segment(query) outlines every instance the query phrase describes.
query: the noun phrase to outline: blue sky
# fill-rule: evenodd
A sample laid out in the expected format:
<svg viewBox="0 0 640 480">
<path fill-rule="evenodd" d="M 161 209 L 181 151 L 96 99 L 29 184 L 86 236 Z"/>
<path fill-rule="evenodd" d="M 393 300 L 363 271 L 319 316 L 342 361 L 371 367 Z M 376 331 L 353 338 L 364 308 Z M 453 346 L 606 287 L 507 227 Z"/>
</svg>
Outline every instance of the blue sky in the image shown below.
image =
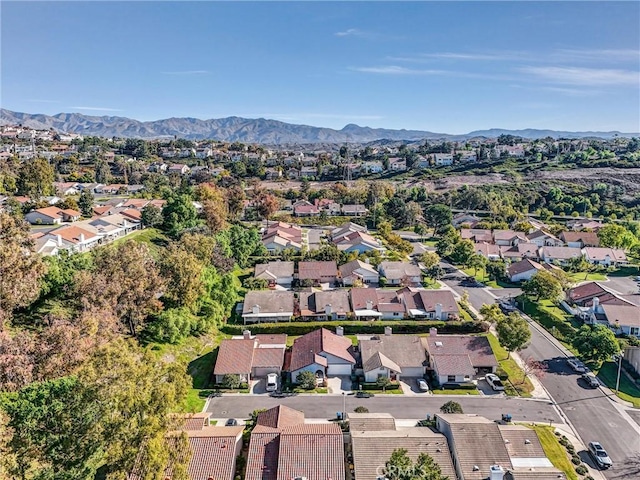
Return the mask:
<svg viewBox="0 0 640 480">
<path fill-rule="evenodd" d="M 338 128 L 350 123 L 375 127 L 419 129 L 452 134 L 487 128 L 548 128 L 560 130 L 601 130 L 640 131 L 640 2 L 333 2 L 321 3 L 299 2 L 181 2 L 1 2 L 1 104 L 4 108 L 32 113 L 78 112 L 93 115 L 115 115 L 147 120 L 175 117 L 218 118 L 232 115 Z"/>
</svg>

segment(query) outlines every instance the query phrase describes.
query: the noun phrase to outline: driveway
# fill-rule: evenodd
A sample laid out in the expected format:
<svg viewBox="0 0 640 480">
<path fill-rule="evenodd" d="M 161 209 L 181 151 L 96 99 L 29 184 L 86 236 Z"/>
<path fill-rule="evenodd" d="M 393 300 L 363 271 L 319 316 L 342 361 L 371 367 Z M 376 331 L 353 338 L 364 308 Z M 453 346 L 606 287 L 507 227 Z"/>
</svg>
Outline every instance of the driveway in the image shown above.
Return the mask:
<svg viewBox="0 0 640 480">
<path fill-rule="evenodd" d="M 250 392 L 252 394 L 267 394 L 266 387 L 266 379 L 262 378 L 264 379 L 256 379 L 251 381 L 251 385 Z"/>
<path fill-rule="evenodd" d="M 623 295 L 630 295 L 638 293 L 639 289 L 639 284 L 634 281 L 635 277 L 627 276 L 629 277 L 624 277 L 608 276 L 608 280 L 601 282 L 605 287 L 614 290 Z"/>
<path fill-rule="evenodd" d="M 323 234 L 323 230 L 311 228 L 305 231 L 307 232 L 308 246 L 309 250 L 315 250 L 320 248 L 320 241 Z"/>
<path fill-rule="evenodd" d="M 327 384 L 329 393 L 334 394 L 351 393 L 352 382 L 350 376 L 337 376 L 335 377 L 331 377 L 327 379 Z"/>
<path fill-rule="evenodd" d="M 499 397 L 506 397 L 505 393 L 501 391 L 494 391 L 492 388 L 484 378 L 477 380 L 477 386 L 482 395 L 488 396 Z"/>
<path fill-rule="evenodd" d="M 405 395 L 411 395 L 415 396 L 420 395 L 427 395 L 431 393 L 419 390 L 417 385 L 418 377 L 404 377 L 400 382 L 401 387 Z"/>
</svg>

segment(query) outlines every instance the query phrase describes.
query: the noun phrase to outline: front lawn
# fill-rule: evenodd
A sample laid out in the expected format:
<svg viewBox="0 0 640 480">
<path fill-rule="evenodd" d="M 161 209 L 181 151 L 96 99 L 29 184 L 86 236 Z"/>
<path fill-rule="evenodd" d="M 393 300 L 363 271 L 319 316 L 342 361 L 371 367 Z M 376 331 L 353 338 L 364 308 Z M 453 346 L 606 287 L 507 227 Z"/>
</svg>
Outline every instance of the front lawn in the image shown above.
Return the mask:
<svg viewBox="0 0 640 480">
<path fill-rule="evenodd" d="M 475 278 L 479 282 L 483 283 L 489 288 L 493 289 L 510 288 L 517 287 L 520 286 L 507 281 L 501 280 L 494 280 L 489 277 L 486 272 L 486 269 L 478 269 L 474 276 L 474 268 L 465 268 L 459 267 L 460 270 L 469 276 Z"/>
<path fill-rule="evenodd" d="M 432 389 L 432 393 L 436 395 L 478 395 L 481 393 L 477 390 L 463 389 Z"/>
<path fill-rule="evenodd" d="M 527 424 L 526 426 L 533 429 L 537 434 L 546 455 L 554 466 L 565 473 L 568 480 L 579 480 L 573 465 L 569 459 L 565 449 L 559 442 L 554 432 L 554 427 L 538 425 L 532 426 Z"/>
<path fill-rule="evenodd" d="M 559 308 L 549 300 L 542 300 L 536 303 L 525 299 L 523 311 L 540 324 L 557 339 L 561 341 L 568 349 L 572 350 L 571 342 L 579 326 L 579 322 L 574 319 L 575 318 Z M 521 301 L 525 297 L 519 297 Z"/>
<path fill-rule="evenodd" d="M 299 394 L 327 394 L 328 392 L 328 388 L 324 387 L 319 387 L 311 390 L 307 390 L 299 387 L 293 388 L 293 392 Z"/>
<path fill-rule="evenodd" d="M 607 276 L 605 274 L 598 272 L 577 272 L 568 274 L 569 278 L 574 282 L 577 283 L 589 281 L 603 281 L 607 280 Z"/>
<path fill-rule="evenodd" d="M 511 396 L 517 395 L 525 397 L 530 397 L 533 390 L 533 385 L 530 380 L 526 377 L 524 372 L 512 358 L 509 358 L 508 352 L 500 345 L 497 337 L 492 334 L 486 334 L 491 346 L 494 354 L 499 364 L 499 369 L 498 374 L 500 377 L 500 369 L 508 378 L 508 382 L 505 386 L 505 392 Z"/>
<path fill-rule="evenodd" d="M 618 396 L 624 400 L 632 403 L 636 408 L 640 408 L 640 388 L 635 384 L 621 371 Z M 615 392 L 617 376 L 618 366 L 615 362 L 606 362 L 601 367 L 597 374 L 600 379 L 608 387 Z"/>
</svg>

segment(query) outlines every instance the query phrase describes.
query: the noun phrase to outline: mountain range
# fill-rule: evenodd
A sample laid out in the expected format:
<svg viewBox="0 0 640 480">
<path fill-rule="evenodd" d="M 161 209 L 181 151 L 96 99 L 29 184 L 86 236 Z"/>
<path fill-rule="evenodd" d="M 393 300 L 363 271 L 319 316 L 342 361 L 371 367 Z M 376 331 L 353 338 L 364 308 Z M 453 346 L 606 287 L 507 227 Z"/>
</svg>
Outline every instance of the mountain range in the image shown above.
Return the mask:
<svg viewBox="0 0 640 480">
<path fill-rule="evenodd" d="M 75 113 L 61 113 L 51 116 L 43 114 L 30 114 L 0 109 L 0 125 L 17 124 L 37 129 L 53 129 L 60 132 L 107 137 L 142 138 L 160 138 L 213 139 L 222 141 L 266 144 L 270 145 L 324 143 L 364 143 L 379 140 L 412 141 L 445 139 L 450 140 L 462 140 L 481 137 L 492 138 L 505 134 L 531 139 L 550 137 L 555 138 L 584 138 L 589 137 L 606 138 L 639 136 L 635 134 L 616 132 L 599 132 L 595 131 L 579 132 L 528 129 L 520 130 L 494 129 L 473 131 L 466 134 L 451 134 L 414 130 L 399 130 L 363 127 L 350 123 L 340 130 L 328 128 L 294 124 L 264 118 L 252 119 L 237 117 L 203 120 L 192 118 L 171 118 L 153 121 L 140 121 L 124 117 L 110 116 L 92 116 Z"/>
</svg>

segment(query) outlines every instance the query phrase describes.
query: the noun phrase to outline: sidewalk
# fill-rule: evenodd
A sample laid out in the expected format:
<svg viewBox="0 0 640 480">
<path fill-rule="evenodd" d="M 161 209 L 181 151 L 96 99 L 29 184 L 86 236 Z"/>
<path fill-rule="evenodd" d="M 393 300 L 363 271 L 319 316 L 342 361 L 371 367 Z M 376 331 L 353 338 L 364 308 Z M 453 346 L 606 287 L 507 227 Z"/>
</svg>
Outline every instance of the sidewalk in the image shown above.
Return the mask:
<svg viewBox="0 0 640 480">
<path fill-rule="evenodd" d="M 576 450 L 576 453 L 581 452 L 587 451 L 587 447 L 582 442 L 573 432 L 571 426 L 564 424 L 553 424 L 552 426 L 563 435 L 567 437 Z M 595 479 L 593 480 L 606 480 L 605 475 L 599 470 L 592 468 L 588 463 L 584 462 L 584 457 L 583 462 L 587 467 L 589 471 L 589 475 Z M 587 452 L 586 455 L 590 455 Z"/>
</svg>

